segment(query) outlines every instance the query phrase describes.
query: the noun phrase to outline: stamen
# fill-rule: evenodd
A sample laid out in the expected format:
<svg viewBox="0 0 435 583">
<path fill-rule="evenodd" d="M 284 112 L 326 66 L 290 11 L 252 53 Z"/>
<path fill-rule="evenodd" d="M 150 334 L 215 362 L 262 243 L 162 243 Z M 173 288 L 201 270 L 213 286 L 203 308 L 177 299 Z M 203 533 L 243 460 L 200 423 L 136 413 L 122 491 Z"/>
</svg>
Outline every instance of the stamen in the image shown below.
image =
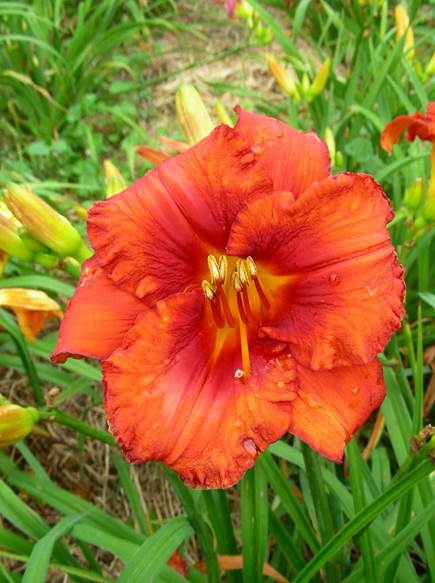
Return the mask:
<svg viewBox="0 0 435 583">
<path fill-rule="evenodd" d="M 247 380 L 250 375 L 250 361 L 248 341 L 246 324 L 243 321 L 239 320 L 240 343 L 241 349 L 241 353 L 243 373 L 243 380 Z"/>
<path fill-rule="evenodd" d="M 254 260 L 249 255 L 246 260 L 246 264 L 251 278 L 254 282 L 256 289 L 261 301 L 266 309 L 270 309 L 271 305 L 259 281 L 256 266 Z"/>
<path fill-rule="evenodd" d="M 216 298 L 216 294 L 212 286 L 207 280 L 203 280 L 202 283 L 202 288 L 205 296 L 207 300 L 212 301 Z"/>
<path fill-rule="evenodd" d="M 219 259 L 219 272 L 220 280 L 224 285 L 226 280 L 228 269 L 228 261 L 226 256 L 221 256 Z"/>
<path fill-rule="evenodd" d="M 211 301 L 211 307 L 213 318 L 215 323 L 218 328 L 223 328 L 225 325 L 225 320 L 223 314 L 221 310 L 221 305 L 219 300 L 219 296 L 217 296 L 215 301 Z"/>
<path fill-rule="evenodd" d="M 209 255 L 208 258 L 208 266 L 210 271 L 211 277 L 211 282 L 213 285 L 220 281 L 220 272 L 218 263 L 216 259 L 213 255 Z"/>
<path fill-rule="evenodd" d="M 230 327 L 234 327 L 235 325 L 235 321 L 230 309 L 225 293 L 221 284 L 219 283 L 218 283 L 216 292 L 219 298 L 223 308 L 225 316 L 227 322 Z"/>
<path fill-rule="evenodd" d="M 243 261 L 242 260 L 238 260 L 236 266 L 237 272 L 242 286 L 248 286 L 249 284 L 248 273 L 245 266 Z"/>
<path fill-rule="evenodd" d="M 247 319 L 250 323 L 255 321 L 250 304 L 249 299 L 247 287 L 244 287 L 242 292 L 243 298 L 243 304 L 245 311 Z"/>
<path fill-rule="evenodd" d="M 246 324 L 247 322 L 247 318 L 242 301 L 242 297 L 241 292 L 236 292 L 237 298 L 237 303 L 239 315 L 242 321 Z"/>
<path fill-rule="evenodd" d="M 258 279 L 259 278 L 254 278 L 254 283 L 256 287 L 256 289 L 261 301 L 266 309 L 270 309 L 271 305 L 264 292 Z"/>
</svg>

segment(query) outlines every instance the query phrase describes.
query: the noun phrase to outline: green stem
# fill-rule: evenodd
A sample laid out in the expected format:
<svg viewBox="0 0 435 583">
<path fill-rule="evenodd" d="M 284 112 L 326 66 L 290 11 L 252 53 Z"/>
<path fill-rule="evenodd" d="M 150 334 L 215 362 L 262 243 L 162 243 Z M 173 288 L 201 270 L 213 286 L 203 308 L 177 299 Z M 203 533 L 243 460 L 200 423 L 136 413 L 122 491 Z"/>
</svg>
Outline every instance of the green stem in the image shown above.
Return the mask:
<svg viewBox="0 0 435 583">
<path fill-rule="evenodd" d="M 98 440 L 113 447 L 117 447 L 115 439 L 109 432 L 95 428 L 86 423 L 68 415 L 57 409 L 51 409 L 47 411 L 41 411 L 41 419 L 52 422 L 56 422 L 65 426 L 69 427 L 82 434 Z"/>
</svg>

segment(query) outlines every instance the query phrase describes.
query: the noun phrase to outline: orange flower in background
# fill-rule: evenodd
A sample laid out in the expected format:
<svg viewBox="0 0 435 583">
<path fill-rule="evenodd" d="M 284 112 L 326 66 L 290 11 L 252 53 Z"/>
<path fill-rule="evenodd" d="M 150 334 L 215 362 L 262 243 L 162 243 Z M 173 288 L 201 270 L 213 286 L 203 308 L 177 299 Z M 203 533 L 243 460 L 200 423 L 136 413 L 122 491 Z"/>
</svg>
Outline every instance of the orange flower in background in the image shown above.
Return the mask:
<svg viewBox="0 0 435 583">
<path fill-rule="evenodd" d="M 120 194 L 94 205 L 89 213 L 88 232 L 95 255 L 84 264 L 79 285 L 68 307 L 52 359 L 63 363 L 69 356 L 98 358 L 102 361 L 106 413 L 112 433 L 132 463 L 158 459 L 173 468 L 191 486 L 213 488 L 231 486 L 254 464 L 257 453 L 288 432 L 295 434 L 329 459 L 340 462 L 346 442 L 386 396 L 378 354 L 401 323 L 404 287 L 401 271 L 385 225 L 392 219 L 391 207 L 380 186 L 368 174 L 330 174 L 327 146 L 313 133 L 298 132 L 278 120 L 238 110 L 239 119 L 234 129 L 223 125 L 185 152 L 168 159 Z"/>
<path fill-rule="evenodd" d="M 58 304 L 44 292 L 38 290 L 18 288 L 6 288 L 0 290 L 0 307 L 8 308 L 14 312 L 21 330 L 24 335 L 29 341 L 33 342 L 46 323 L 54 318 L 62 318 L 62 312 Z"/>
<path fill-rule="evenodd" d="M 413 115 L 399 115 L 386 125 L 381 135 L 381 146 L 390 154 L 393 146 L 400 140 L 403 133 L 406 132 L 406 139 L 411 142 L 417 137 L 425 141 L 435 142 L 435 101 L 428 104 L 426 113 L 415 112 Z"/>
</svg>

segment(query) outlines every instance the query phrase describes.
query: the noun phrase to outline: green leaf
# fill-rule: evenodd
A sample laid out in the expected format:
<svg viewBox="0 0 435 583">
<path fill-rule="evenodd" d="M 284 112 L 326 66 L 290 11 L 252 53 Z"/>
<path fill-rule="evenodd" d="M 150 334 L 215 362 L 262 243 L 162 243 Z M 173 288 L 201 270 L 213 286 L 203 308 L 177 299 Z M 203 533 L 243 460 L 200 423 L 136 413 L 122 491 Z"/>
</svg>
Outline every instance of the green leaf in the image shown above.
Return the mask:
<svg viewBox="0 0 435 583">
<path fill-rule="evenodd" d="M 192 535 L 193 530 L 186 518 L 177 518 L 169 521 L 154 534 L 147 539 L 128 562 L 118 578 L 118 583 L 152 583 L 164 568 L 167 562 L 173 553 L 185 539 Z"/>
</svg>

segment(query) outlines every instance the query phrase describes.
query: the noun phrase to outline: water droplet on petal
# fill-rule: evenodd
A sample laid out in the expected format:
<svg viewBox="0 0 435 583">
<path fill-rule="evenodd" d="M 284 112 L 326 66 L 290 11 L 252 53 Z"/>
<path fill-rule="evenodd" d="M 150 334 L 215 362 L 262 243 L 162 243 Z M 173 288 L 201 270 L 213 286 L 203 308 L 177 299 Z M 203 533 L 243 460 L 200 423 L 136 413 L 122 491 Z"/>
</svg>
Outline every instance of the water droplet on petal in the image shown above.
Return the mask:
<svg viewBox="0 0 435 583">
<path fill-rule="evenodd" d="M 254 441 L 250 438 L 246 438 L 248 439 L 243 440 L 242 444 L 247 453 L 253 457 L 257 456 L 257 448 Z"/>
<path fill-rule="evenodd" d="M 352 389 L 352 393 L 355 395 L 357 395 L 359 393 L 360 389 L 358 386 L 354 386 Z"/>
<path fill-rule="evenodd" d="M 152 428 L 153 431 L 156 431 L 158 429 L 159 425 L 158 423 L 153 423 Z"/>
<path fill-rule="evenodd" d="M 378 286 L 369 287 L 371 286 L 366 286 L 366 288 L 368 292 L 369 296 L 373 296 L 377 293 L 378 289 Z"/>
<path fill-rule="evenodd" d="M 262 144 L 256 143 L 258 144 L 253 144 L 251 147 L 252 152 L 257 155 L 262 154 L 264 150 L 264 148 L 263 144 Z"/>
<path fill-rule="evenodd" d="M 240 420 L 236 420 L 234 423 L 234 427 L 239 428 L 243 427 L 242 426 L 242 422 Z"/>
<path fill-rule="evenodd" d="M 332 286 L 337 286 L 340 282 L 340 276 L 336 273 L 331 273 L 329 277 L 329 284 Z"/>
</svg>

